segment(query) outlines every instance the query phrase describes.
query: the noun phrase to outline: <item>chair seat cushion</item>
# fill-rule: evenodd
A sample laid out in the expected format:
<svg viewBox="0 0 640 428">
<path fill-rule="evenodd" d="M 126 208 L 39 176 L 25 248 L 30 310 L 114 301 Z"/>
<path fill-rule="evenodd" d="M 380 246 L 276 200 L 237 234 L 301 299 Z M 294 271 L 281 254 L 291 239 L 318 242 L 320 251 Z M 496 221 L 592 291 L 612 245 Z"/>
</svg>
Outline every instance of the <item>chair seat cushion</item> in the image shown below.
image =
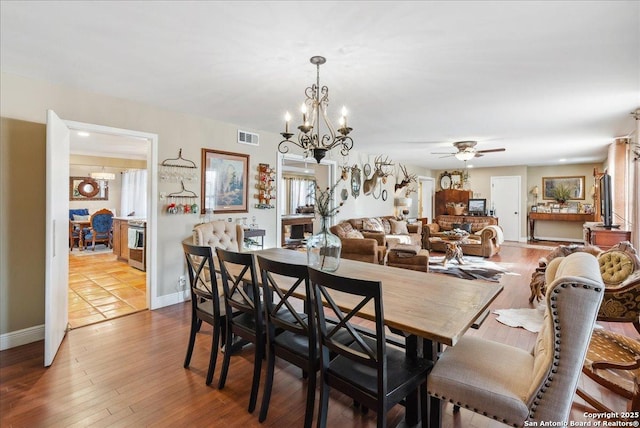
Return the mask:
<svg viewBox="0 0 640 428">
<path fill-rule="evenodd" d="M 626 397 L 631 399 L 634 389 L 634 378 L 640 378 L 640 369 L 627 370 L 609 369 L 593 369 L 593 362 L 606 362 L 622 364 L 627 364 L 635 362 L 640 355 L 640 341 L 610 331 L 602 328 L 596 328 L 593 332 L 584 365 L 583 372 L 590 377 L 606 384 L 609 388 L 621 389 L 627 393 Z"/>
<path fill-rule="evenodd" d="M 424 372 L 429 369 L 431 363 L 425 360 L 419 359 L 414 362 L 406 359 L 404 351 L 388 346 L 386 350 L 387 360 L 387 394 L 391 393 L 399 386 L 405 383 L 419 373 Z M 348 358 L 338 356 L 329 363 L 328 375 L 338 377 L 354 385 L 360 385 L 369 394 L 375 396 L 377 393 L 377 373 L 375 368 L 361 364 L 356 363 Z M 367 338 L 363 338 L 366 343 L 374 350 L 376 345 L 374 340 Z M 349 348 L 361 350 L 361 348 L 354 343 Z"/>
<path fill-rule="evenodd" d="M 530 413 L 525 399 L 530 388 L 534 366 L 534 357 L 524 350 L 499 343 L 465 335 L 455 346 L 448 347 L 442 354 L 428 377 L 427 385 L 429 394 L 444 400 L 454 397 L 457 404 L 510 424 L 522 424 Z M 501 366 L 500 372 L 494 369 Z"/>
</svg>

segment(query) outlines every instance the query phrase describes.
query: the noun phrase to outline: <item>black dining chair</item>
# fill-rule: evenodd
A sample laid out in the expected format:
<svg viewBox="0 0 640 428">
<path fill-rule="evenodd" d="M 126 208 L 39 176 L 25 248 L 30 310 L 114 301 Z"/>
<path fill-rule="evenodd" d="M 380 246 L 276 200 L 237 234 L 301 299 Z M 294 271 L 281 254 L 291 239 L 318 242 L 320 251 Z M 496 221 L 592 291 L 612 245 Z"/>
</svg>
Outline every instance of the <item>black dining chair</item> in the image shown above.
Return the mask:
<svg viewBox="0 0 640 428">
<path fill-rule="evenodd" d="M 255 266 L 255 256 L 250 253 L 242 253 L 216 248 L 221 273 L 225 308 L 227 314 L 234 314 L 226 317 L 227 332 L 225 342 L 223 363 L 218 388 L 223 389 L 226 381 L 235 337 L 239 337 L 255 345 L 253 377 L 248 412 L 253 412 L 256 406 L 262 363 L 265 351 L 265 335 L 263 319 L 263 310 L 260 295 L 260 289 Z M 240 272 L 235 274 L 231 272 Z"/>
<path fill-rule="evenodd" d="M 267 416 L 273 382 L 276 356 L 302 369 L 308 379 L 307 390 L 307 400 L 304 427 L 311 427 L 313 418 L 316 386 L 316 374 L 319 364 L 314 316 L 308 317 L 312 307 L 309 299 L 312 295 L 308 277 L 308 268 L 304 265 L 296 265 L 270 260 L 258 255 L 257 258 L 261 273 L 264 301 L 266 340 L 267 370 L 259 421 L 263 422 Z M 296 292 L 304 294 L 308 298 L 304 301 L 293 296 Z"/>
<path fill-rule="evenodd" d="M 308 268 L 310 281 L 314 291 L 314 304 L 318 325 L 318 337 L 320 344 L 320 407 L 317 427 L 326 428 L 328 409 L 329 389 L 333 388 L 349 396 L 359 403 L 377 412 L 377 427 L 386 427 L 386 415 L 388 410 L 405 399 L 411 393 L 419 389 L 421 397 L 426 397 L 426 382 L 427 376 L 433 365 L 432 361 L 420 358 L 411 359 L 406 356 L 405 352 L 386 342 L 381 282 L 347 278 Z M 373 305 L 375 317 L 375 336 L 371 337 L 360 331 L 354 322 L 360 318 L 357 313 L 367 305 Z M 335 301 L 338 292 L 343 299 L 346 294 L 350 295 L 350 310 L 344 313 Z M 421 399 L 422 427 L 428 426 L 427 415 L 427 399 Z M 336 339 L 341 334 L 348 334 L 353 340 L 352 345 L 346 346 Z M 337 319 L 337 324 L 327 323 L 327 316 Z M 336 354 L 335 358 L 330 358 L 330 352 Z"/>
<path fill-rule="evenodd" d="M 219 345 L 225 339 L 226 326 L 225 309 L 221 302 L 223 292 L 216 279 L 211 246 L 196 246 L 183 242 L 182 244 L 188 269 L 191 295 L 191 326 L 188 346 L 183 368 L 188 368 L 190 363 L 197 334 L 200 330 L 203 321 L 209 324 L 213 327 L 212 341 L 209 364 L 206 380 L 207 385 L 211 384 L 215 369 Z"/>
</svg>

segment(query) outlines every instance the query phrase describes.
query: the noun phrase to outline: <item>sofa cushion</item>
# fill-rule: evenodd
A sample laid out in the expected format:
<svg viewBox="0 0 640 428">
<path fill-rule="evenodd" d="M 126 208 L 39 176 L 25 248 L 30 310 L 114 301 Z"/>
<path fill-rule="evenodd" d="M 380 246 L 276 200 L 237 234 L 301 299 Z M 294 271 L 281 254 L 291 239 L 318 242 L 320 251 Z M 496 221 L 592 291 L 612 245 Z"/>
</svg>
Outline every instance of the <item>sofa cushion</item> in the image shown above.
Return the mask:
<svg viewBox="0 0 640 428">
<path fill-rule="evenodd" d="M 346 238 L 349 236 L 347 236 L 350 232 L 355 230 L 351 223 L 349 222 L 341 222 L 331 228 L 333 233 L 335 233 L 338 237 L 342 238 Z"/>
<path fill-rule="evenodd" d="M 438 223 L 442 231 L 448 230 L 452 230 L 455 223 L 453 221 L 445 220 L 439 220 Z"/>
<path fill-rule="evenodd" d="M 346 233 L 344 237 L 347 238 L 363 239 L 364 238 L 363 234 L 359 231 L 354 229 L 351 229 Z"/>
<path fill-rule="evenodd" d="M 364 231 L 379 232 L 383 232 L 384 234 L 384 228 L 379 218 L 363 218 L 362 223 L 363 224 L 362 229 Z"/>
<path fill-rule="evenodd" d="M 399 221 L 392 219 L 387 220 L 390 224 L 390 232 L 391 234 L 395 234 L 408 235 L 409 234 L 406 221 Z"/>
<path fill-rule="evenodd" d="M 392 232 L 392 226 L 390 222 L 391 219 L 387 217 L 381 217 L 379 219 L 383 227 L 383 232 L 386 234 L 391 234 L 395 232 Z"/>
</svg>

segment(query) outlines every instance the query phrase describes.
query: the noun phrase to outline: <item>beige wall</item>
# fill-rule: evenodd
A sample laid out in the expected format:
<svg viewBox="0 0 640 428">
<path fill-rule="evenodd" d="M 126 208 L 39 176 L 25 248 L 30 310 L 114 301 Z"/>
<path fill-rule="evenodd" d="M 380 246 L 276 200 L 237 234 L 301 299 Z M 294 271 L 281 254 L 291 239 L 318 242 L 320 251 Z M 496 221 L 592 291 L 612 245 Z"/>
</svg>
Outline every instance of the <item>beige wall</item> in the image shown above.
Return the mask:
<svg viewBox="0 0 640 428">
<path fill-rule="evenodd" d="M 520 230 L 521 240 L 526 239 L 528 232 L 528 225 L 527 214 L 534 201 L 530 191 L 536 185 L 542 188 L 542 177 L 569 176 L 585 176 L 585 189 L 587 194 L 584 203 L 594 203 L 589 192 L 594 183 L 593 172 L 594 168 L 602 168 L 602 164 L 571 164 L 567 165 L 536 167 L 518 166 L 487 168 L 469 168 L 470 183 L 468 188 L 473 191 L 474 197 L 487 199 L 487 204 L 491 208 L 491 197 L 490 178 L 498 176 L 520 176 L 522 185 L 521 191 L 523 196 L 521 210 L 522 214 Z M 536 222 L 535 237 L 563 240 L 582 240 L 582 223 L 562 222 Z M 539 203 L 544 202 L 541 194 L 538 198 Z M 437 171 L 435 176 L 438 177 L 444 171 Z"/>
<path fill-rule="evenodd" d="M 9 187 L 9 172 L 19 177 L 10 181 L 20 182 L 21 196 L 26 188 L 28 197 L 14 201 L 5 195 L 0 210 L 2 226 L 2 253 L 0 259 L 2 266 L 0 289 L 0 334 L 43 324 L 44 318 L 44 220 L 45 216 L 44 167 L 45 122 L 47 109 L 54 110 L 61 119 L 158 134 L 158 161 L 177 157 L 180 148 L 183 157 L 193 160 L 200 169 L 202 147 L 250 154 L 249 213 L 229 214 L 223 217 L 256 217 L 257 223 L 266 230 L 265 247 L 276 247 L 276 210 L 260 210 L 253 207 L 258 163 L 278 164 L 277 146 L 281 138 L 278 134 L 255 129 L 248 124 L 230 124 L 210 119 L 173 112 L 131 101 L 83 91 L 8 74 L 3 72 L 0 76 L 0 117 L 29 122 L 26 126 L 39 128 L 39 139 L 23 137 L 27 142 L 9 136 L 10 126 L 2 134 L 2 179 L 3 195 Z M 178 277 L 185 274 L 184 260 L 179 242 L 191 234 L 193 226 L 205 219 L 197 215 L 166 215 L 163 210 L 164 201 L 158 201 L 157 297 L 166 297 L 176 294 Z M 371 197 L 349 198 L 337 219 L 368 215 L 387 215 L 393 212 L 393 177 L 386 183 L 389 195 L 387 201 L 375 200 Z M 260 133 L 260 143 L 258 147 L 237 143 L 237 129 Z M 180 191 L 179 184 L 160 181 L 157 186 L 159 194 Z M 362 164 L 370 159 L 368 155 L 353 151 L 349 162 Z M 187 186 L 200 194 L 200 180 Z M 427 175 L 428 171 L 413 168 L 414 172 Z M 20 272 L 23 276 L 16 280 L 10 276 Z M 15 266 L 10 272 L 4 267 Z"/>
<path fill-rule="evenodd" d="M 43 324 L 44 320 L 44 304 L 45 214 L 45 125 L 36 123 L 0 118 L 0 334 Z"/>
</svg>

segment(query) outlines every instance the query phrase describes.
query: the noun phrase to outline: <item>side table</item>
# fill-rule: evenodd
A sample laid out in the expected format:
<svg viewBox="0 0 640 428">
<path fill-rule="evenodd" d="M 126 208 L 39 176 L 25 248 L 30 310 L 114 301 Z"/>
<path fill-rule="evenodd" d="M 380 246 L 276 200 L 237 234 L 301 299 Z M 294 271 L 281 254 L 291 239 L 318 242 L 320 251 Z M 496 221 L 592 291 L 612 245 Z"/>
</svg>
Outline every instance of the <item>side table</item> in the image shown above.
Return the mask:
<svg viewBox="0 0 640 428">
<path fill-rule="evenodd" d="M 264 237 L 266 233 L 267 232 L 263 229 L 244 229 L 244 238 L 255 238 L 259 237 L 260 239 L 260 243 L 254 245 L 262 249 L 264 248 Z"/>
</svg>

